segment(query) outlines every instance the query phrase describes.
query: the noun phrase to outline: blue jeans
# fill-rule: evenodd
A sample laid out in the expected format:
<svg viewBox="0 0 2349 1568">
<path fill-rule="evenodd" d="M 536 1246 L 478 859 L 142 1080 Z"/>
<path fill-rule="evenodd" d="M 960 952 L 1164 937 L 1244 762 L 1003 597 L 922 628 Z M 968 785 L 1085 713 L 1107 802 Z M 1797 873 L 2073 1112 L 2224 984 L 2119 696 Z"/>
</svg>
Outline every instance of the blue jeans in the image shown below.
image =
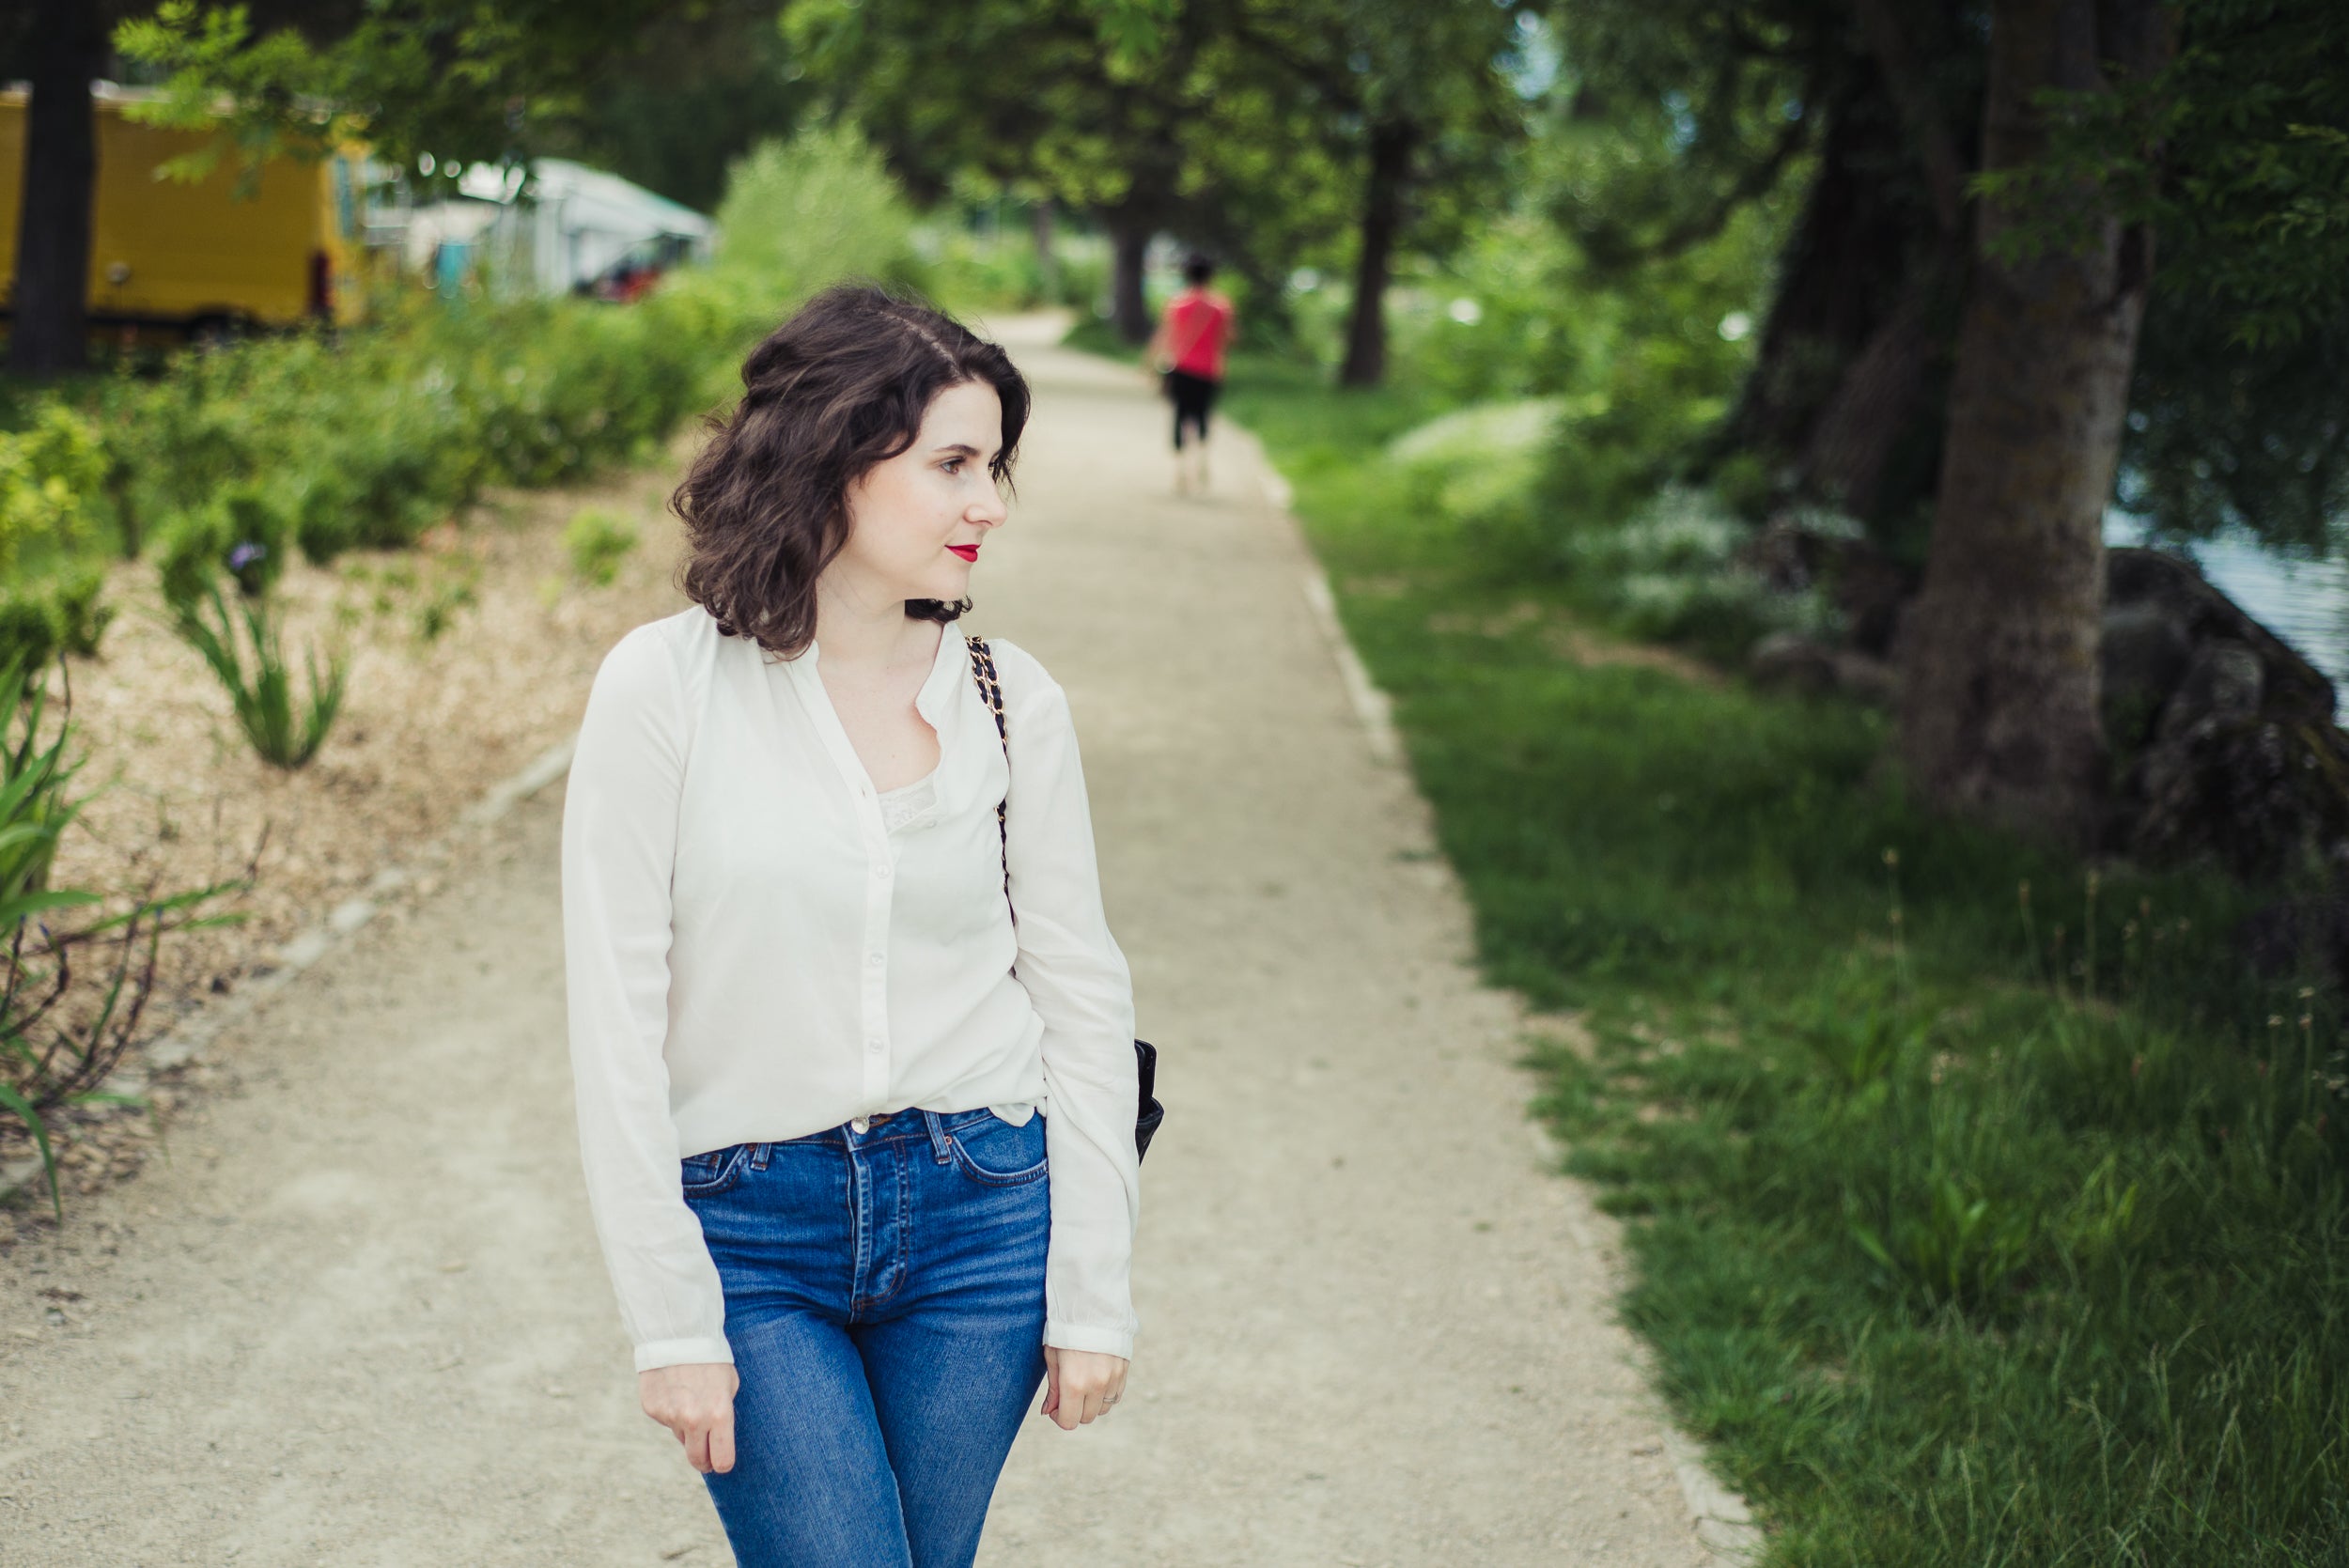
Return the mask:
<svg viewBox="0 0 2349 1568">
<path fill-rule="evenodd" d="M 1041 1382 L 1049 1198 L 1042 1115 L 1016 1127 L 982 1109 L 947 1114 L 910 1110 L 785 1141 L 739 1144 L 683 1160 L 684 1196 L 698 1217 L 724 1289 L 727 1337 L 738 1366 L 735 1467 L 704 1477 L 741 1568 L 963 1568 L 973 1560 L 990 1496 L 1014 1437 Z"/>
</svg>

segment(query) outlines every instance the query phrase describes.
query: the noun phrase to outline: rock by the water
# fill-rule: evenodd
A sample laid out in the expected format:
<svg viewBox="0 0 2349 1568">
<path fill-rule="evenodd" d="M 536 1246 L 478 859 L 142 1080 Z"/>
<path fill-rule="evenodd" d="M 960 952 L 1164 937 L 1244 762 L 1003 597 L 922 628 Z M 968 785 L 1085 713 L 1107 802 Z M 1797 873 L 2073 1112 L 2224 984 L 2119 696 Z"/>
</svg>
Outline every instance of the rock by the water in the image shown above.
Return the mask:
<svg viewBox="0 0 2349 1568">
<path fill-rule="evenodd" d="M 2101 670 L 2106 726 L 2119 773 L 2108 839 L 2109 846 L 2149 859 L 2174 860 L 2207 853 L 2238 876 L 2261 879 L 2349 840 L 2349 738 L 2333 722 L 2334 690 L 2330 681 L 2178 558 L 2141 549 L 2110 550 Z"/>
</svg>

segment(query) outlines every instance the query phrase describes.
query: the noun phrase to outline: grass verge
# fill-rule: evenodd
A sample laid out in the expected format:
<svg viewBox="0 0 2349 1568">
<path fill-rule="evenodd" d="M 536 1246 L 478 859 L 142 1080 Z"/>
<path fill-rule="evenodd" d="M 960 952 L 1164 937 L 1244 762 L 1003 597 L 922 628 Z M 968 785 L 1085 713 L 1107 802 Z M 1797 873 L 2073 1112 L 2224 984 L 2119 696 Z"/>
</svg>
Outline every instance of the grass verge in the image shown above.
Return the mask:
<svg viewBox="0 0 2349 1568">
<path fill-rule="evenodd" d="M 2236 949 L 2250 896 L 2209 877 L 2088 867 L 1919 811 L 1885 761 L 1888 721 L 1843 703 L 1776 698 L 1595 639 L 1574 613 L 1589 585 L 1513 576 L 1481 563 L 1477 541 L 1379 458 L 1384 442 L 1439 411 L 1410 390 L 1340 395 L 1279 365 L 1240 365 L 1228 401 L 1285 473 L 1361 656 L 1386 691 L 1473 908 L 1486 971 L 1541 1007 L 1581 1011 L 1594 1051 L 1537 1047 L 1546 1114 L 1626 1229 L 1636 1276 L 1623 1311 L 1650 1343 L 1667 1397 L 1770 1524 L 1769 1561 L 1796 1565 L 2316 1564 L 2349 1561 L 2349 1169 L 2338 997 L 2295 973 L 2257 973 Z"/>
</svg>

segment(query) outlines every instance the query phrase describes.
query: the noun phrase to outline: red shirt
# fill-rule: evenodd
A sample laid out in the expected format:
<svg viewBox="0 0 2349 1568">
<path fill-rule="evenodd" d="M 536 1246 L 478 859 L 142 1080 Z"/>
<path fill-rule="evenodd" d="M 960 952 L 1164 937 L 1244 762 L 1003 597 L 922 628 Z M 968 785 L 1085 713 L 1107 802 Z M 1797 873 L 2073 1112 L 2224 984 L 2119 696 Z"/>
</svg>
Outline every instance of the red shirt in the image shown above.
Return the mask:
<svg viewBox="0 0 2349 1568">
<path fill-rule="evenodd" d="M 1164 311 L 1168 352 L 1173 355 L 1173 368 L 1206 380 L 1221 380 L 1224 374 L 1225 350 L 1234 334 L 1235 311 L 1226 298 L 1193 287 L 1185 290 L 1169 301 Z"/>
</svg>

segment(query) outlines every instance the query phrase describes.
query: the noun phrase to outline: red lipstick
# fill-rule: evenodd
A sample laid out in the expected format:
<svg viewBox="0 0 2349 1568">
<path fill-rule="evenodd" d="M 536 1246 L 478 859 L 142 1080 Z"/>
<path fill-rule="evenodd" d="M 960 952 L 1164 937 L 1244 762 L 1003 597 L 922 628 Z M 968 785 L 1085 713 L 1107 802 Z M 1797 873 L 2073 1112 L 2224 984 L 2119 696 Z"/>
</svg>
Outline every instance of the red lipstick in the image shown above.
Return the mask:
<svg viewBox="0 0 2349 1568">
<path fill-rule="evenodd" d="M 974 543 L 969 545 L 950 545 L 946 547 L 951 552 L 967 562 L 975 562 L 980 547 Z"/>
</svg>

